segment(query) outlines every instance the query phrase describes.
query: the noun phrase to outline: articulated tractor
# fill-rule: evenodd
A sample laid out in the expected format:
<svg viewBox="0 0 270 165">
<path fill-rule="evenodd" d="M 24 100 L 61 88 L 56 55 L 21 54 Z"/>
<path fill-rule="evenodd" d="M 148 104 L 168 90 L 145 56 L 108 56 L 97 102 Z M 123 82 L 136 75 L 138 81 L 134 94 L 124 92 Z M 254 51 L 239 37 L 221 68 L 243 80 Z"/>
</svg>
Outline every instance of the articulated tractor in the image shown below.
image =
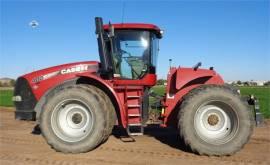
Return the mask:
<svg viewBox="0 0 270 165">
<path fill-rule="evenodd" d="M 16 105 L 15 118 L 23 120 L 35 120 L 39 125 L 42 135 L 50 146 L 57 151 L 68 153 L 80 153 L 94 150 L 108 139 L 112 132 L 113 127 L 117 125 L 125 129 L 130 137 L 142 135 L 148 123 L 150 106 L 149 97 L 156 97 L 160 109 L 158 118 L 160 127 L 171 127 L 177 129 L 182 140 L 193 152 L 203 155 L 231 155 L 240 150 L 248 141 L 252 133 L 255 121 L 253 112 L 249 107 L 247 101 L 243 100 L 237 90 L 225 84 L 223 79 L 213 68 L 205 69 L 200 68 L 200 63 L 191 68 L 183 67 L 170 67 L 168 73 L 165 94 L 161 96 L 151 92 L 151 87 L 155 86 L 157 81 L 156 69 L 159 46 L 158 41 L 162 38 L 163 32 L 158 26 L 152 24 L 132 23 L 109 24 L 103 25 L 102 17 L 95 17 L 96 31 L 100 61 L 88 61 L 72 63 L 56 66 L 37 71 L 21 76 L 17 80 L 13 99 Z"/>
</svg>

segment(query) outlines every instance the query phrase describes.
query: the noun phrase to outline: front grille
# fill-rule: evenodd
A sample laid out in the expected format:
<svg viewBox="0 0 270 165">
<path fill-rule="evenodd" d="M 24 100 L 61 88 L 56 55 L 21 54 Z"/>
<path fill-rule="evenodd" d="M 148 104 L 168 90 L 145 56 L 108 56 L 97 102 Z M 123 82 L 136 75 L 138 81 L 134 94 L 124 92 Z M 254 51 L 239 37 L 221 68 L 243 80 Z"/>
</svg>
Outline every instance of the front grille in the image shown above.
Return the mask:
<svg viewBox="0 0 270 165">
<path fill-rule="evenodd" d="M 28 82 L 25 78 L 21 77 L 17 79 L 15 86 L 14 96 L 21 96 L 22 100 L 23 101 L 15 102 L 14 103 L 16 107 L 16 111 L 34 111 L 34 108 L 37 102 L 37 101 L 33 94 Z"/>
</svg>

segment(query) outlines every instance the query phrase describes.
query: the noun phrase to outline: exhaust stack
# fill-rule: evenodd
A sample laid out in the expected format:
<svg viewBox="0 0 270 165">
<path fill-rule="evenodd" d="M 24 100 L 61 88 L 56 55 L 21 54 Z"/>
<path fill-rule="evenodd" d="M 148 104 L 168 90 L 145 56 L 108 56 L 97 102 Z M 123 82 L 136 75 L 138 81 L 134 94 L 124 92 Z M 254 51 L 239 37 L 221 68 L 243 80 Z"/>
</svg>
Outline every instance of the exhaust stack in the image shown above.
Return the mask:
<svg viewBox="0 0 270 165">
<path fill-rule="evenodd" d="M 99 53 L 101 65 L 100 73 L 109 77 L 110 78 L 112 74 L 112 62 L 109 53 L 107 49 L 106 42 L 109 41 L 107 36 L 106 35 L 104 31 L 103 25 L 103 21 L 101 17 L 97 17 L 95 18 L 96 30 L 98 45 Z"/>
</svg>

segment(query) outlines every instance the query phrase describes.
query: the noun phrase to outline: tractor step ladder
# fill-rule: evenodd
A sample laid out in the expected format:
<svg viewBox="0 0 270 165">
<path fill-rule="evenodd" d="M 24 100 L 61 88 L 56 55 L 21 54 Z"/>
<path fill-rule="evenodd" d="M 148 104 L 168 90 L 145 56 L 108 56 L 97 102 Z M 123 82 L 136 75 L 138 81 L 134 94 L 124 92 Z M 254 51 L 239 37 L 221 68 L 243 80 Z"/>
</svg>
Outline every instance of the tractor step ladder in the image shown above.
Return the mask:
<svg viewBox="0 0 270 165">
<path fill-rule="evenodd" d="M 133 96 L 129 96 L 125 97 L 127 98 L 127 132 L 129 136 L 136 136 L 143 135 L 144 129 L 142 122 L 142 115 L 141 117 L 142 112 L 141 101 L 141 97 L 136 95 L 131 95 Z M 129 104 L 129 100 L 135 100 L 140 104 Z M 136 122 L 129 122 L 133 120 L 134 120 L 134 118 Z M 138 111 L 136 112 L 131 112 L 135 110 L 134 109 Z"/>
<path fill-rule="evenodd" d="M 126 116 L 126 122 L 127 120 L 126 126 L 126 130 L 128 135 L 131 136 L 136 136 L 143 135 L 144 129 L 144 127 L 142 121 L 142 99 L 143 87 L 141 86 L 134 86 L 121 85 L 113 87 L 115 90 L 119 90 L 124 92 Z"/>
</svg>

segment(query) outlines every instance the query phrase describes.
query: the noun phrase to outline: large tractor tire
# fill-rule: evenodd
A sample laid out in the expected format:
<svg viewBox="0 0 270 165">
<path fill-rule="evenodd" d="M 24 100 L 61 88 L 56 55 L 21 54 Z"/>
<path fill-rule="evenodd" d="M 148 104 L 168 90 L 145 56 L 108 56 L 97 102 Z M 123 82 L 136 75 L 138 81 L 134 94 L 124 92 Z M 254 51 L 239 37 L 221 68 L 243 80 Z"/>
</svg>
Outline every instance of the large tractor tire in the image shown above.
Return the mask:
<svg viewBox="0 0 270 165">
<path fill-rule="evenodd" d="M 46 140 L 49 145 L 57 151 L 68 153 L 79 153 L 86 152 L 92 150 L 98 146 L 104 139 L 107 133 L 107 121 L 106 102 L 100 93 L 96 92 L 99 90 L 93 90 L 93 86 L 89 87 L 88 85 L 72 85 L 68 86 L 54 90 L 46 99 L 46 101 L 42 108 L 41 116 L 40 121 L 40 127 L 42 134 Z"/>
<path fill-rule="evenodd" d="M 116 112 L 113 104 L 112 103 L 111 99 L 109 97 L 105 92 L 100 89 L 95 87 L 96 86 L 91 85 L 87 85 L 87 88 L 88 86 L 89 90 L 94 91 L 100 96 L 104 99 L 105 103 L 103 106 L 106 111 L 106 129 L 105 133 L 103 137 L 103 141 L 101 142 L 106 142 L 111 134 L 112 132 L 112 130 L 116 122 Z"/>
<path fill-rule="evenodd" d="M 186 145 L 190 147 L 192 151 L 202 155 L 212 155 L 216 156 L 231 155 L 240 150 L 248 141 L 253 131 L 253 127 L 254 123 L 251 111 L 246 103 L 243 101 L 238 93 L 226 86 L 210 85 L 204 85 L 193 90 L 185 96 L 180 108 L 178 116 L 179 121 L 178 126 L 180 134 Z"/>
</svg>

